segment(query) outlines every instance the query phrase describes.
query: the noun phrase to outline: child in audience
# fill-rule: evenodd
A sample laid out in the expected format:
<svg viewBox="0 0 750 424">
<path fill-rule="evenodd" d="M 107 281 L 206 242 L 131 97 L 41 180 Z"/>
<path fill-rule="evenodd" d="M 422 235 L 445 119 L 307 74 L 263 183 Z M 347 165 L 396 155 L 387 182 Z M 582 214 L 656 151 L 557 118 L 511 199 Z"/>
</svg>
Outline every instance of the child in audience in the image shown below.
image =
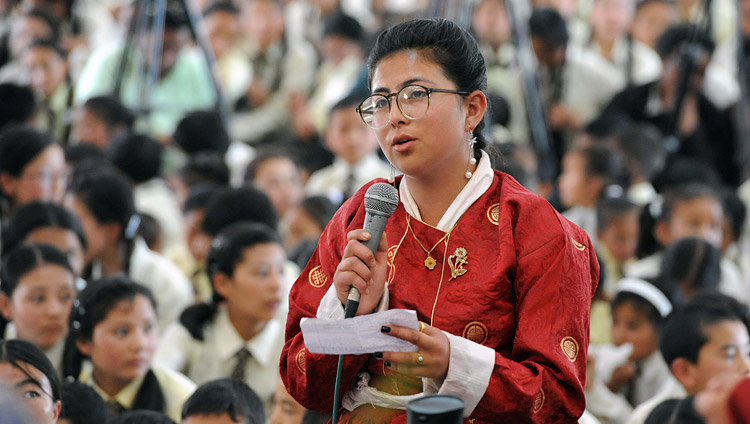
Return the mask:
<svg viewBox="0 0 750 424">
<path fill-rule="evenodd" d="M 312 174 L 306 184 L 305 190 L 308 195 L 320 195 L 328 197 L 334 204 L 339 205 L 354 194 L 361 186 L 375 178 L 388 178 L 390 171 L 389 165 L 378 157 L 377 152 L 379 148 L 375 134 L 362 121 L 355 109 L 367 95 L 356 91 L 335 104 L 330 112 L 330 117 L 324 138 L 326 146 L 335 155 L 334 164 L 317 171 Z"/>
<path fill-rule="evenodd" d="M 301 179 L 301 172 L 292 155 L 284 151 L 272 149 L 258 149 L 257 155 L 249 164 L 246 173 L 245 180 L 254 185 L 266 194 L 271 201 L 278 216 L 283 219 L 287 212 L 300 203 L 304 195 L 303 183 Z"/>
<path fill-rule="evenodd" d="M 68 171 L 65 161 L 63 149 L 48 135 L 37 130 L 25 127 L 10 128 L 0 135 L 0 209 L 1 215 L 6 218 L 22 205 L 34 200 L 41 200 L 57 202 L 62 202 L 68 180 Z"/>
<path fill-rule="evenodd" d="M 310 258 L 317 244 L 323 230 L 335 213 L 337 208 L 327 197 L 319 196 L 312 196 L 305 199 L 288 213 L 284 220 L 284 227 L 286 231 L 284 242 L 290 259 L 302 269 Z"/>
<path fill-rule="evenodd" d="M 150 250 L 142 239 L 136 236 L 139 220 L 135 209 L 132 191 L 128 183 L 124 178 L 109 168 L 82 171 L 73 181 L 65 205 L 76 214 L 82 222 L 88 243 L 85 256 L 89 269 L 90 278 L 94 279 L 119 273 L 124 273 L 150 289 L 158 301 L 160 328 L 165 328 L 168 324 L 176 321 L 181 311 L 193 302 L 193 294 L 190 283 L 175 265 L 159 254 Z"/>
<path fill-rule="evenodd" d="M 627 196 L 631 201 L 640 206 L 646 205 L 652 201 L 657 194 L 651 182 L 663 168 L 665 160 L 665 151 L 662 145 L 662 135 L 653 125 L 641 123 L 627 127 L 617 133 L 615 137 L 616 150 L 622 154 L 624 161 L 624 166 L 629 182 L 627 190 Z"/>
<path fill-rule="evenodd" d="M 154 139 L 146 135 L 129 133 L 117 138 L 111 143 L 109 151 L 109 158 L 116 168 L 129 178 L 133 185 L 133 193 L 136 209 L 140 212 L 149 214 L 157 219 L 163 231 L 165 246 L 171 246 L 183 240 L 181 215 L 175 195 L 161 176 L 164 149 L 162 145 Z"/>
<path fill-rule="evenodd" d="M 189 158 L 187 163 L 176 172 L 168 178 L 168 183 L 175 194 L 179 206 L 184 208 L 184 204 L 190 190 L 195 185 L 208 182 L 215 183 L 227 187 L 230 185 L 230 171 L 222 156 L 212 153 L 197 153 Z"/>
<path fill-rule="evenodd" d="M 632 347 L 627 358 L 618 358 L 620 352 L 615 353 L 618 349 L 601 349 L 594 351 L 597 372 L 593 377 L 593 386 L 587 390 L 587 409 L 601 420 L 608 422 L 624 422 L 632 411 L 632 408 L 651 398 L 669 378 L 669 370 L 659 351 L 659 331 L 664 319 L 672 310 L 671 302 L 661 290 L 647 281 L 631 278 L 627 278 L 618 282 L 615 297 L 612 303 L 612 341 L 615 348 L 629 343 Z M 609 368 L 606 373 L 601 370 Z"/>
<path fill-rule="evenodd" d="M 19 245 L 33 243 L 47 243 L 56 247 L 65 254 L 76 276 L 80 276 L 83 271 L 84 263 L 84 252 L 87 246 L 87 242 L 80 221 L 76 216 L 59 204 L 49 202 L 33 201 L 21 207 L 12 217 L 3 236 L 3 252 L 9 252 Z"/>
<path fill-rule="evenodd" d="M 109 413 L 107 405 L 92 387 L 75 380 L 68 379 L 63 381 L 61 389 L 62 403 L 62 409 L 58 420 L 58 424 L 84 424 L 107 423 L 109 419 Z"/>
<path fill-rule="evenodd" d="M 91 144 L 103 150 L 107 150 L 111 141 L 121 134 L 129 132 L 133 128 L 135 117 L 115 96 L 97 96 L 89 99 L 85 102 L 76 115 L 74 127 L 74 139 L 80 143 Z"/>
<path fill-rule="evenodd" d="M 15 393 L 17 402 L 26 407 L 36 424 L 56 424 L 61 409 L 60 381 L 55 368 L 39 348 L 28 342 L 20 340 L 0 340 L 0 386 L 8 387 L 11 393 Z"/>
<path fill-rule="evenodd" d="M 29 75 L 32 88 L 36 91 L 40 104 L 40 109 L 37 118 L 37 128 L 42 128 L 63 143 L 67 142 L 71 132 L 72 122 L 71 111 L 73 103 L 73 90 L 68 78 L 68 68 L 66 60 L 66 53 L 53 39 L 36 39 L 31 42 L 21 55 L 20 60 Z"/>
<path fill-rule="evenodd" d="M 54 246 L 43 244 L 32 244 L 19 247 L 7 254 L 3 262 L 0 287 L 0 310 L 4 318 L 12 322 L 13 326 L 5 329 L 5 337 L 9 339 L 16 338 L 31 342 L 42 350 L 57 369 L 62 369 L 62 355 L 71 306 L 76 295 L 75 276 L 65 255 Z"/>
<path fill-rule="evenodd" d="M 70 331 L 66 345 L 64 374 L 92 386 L 109 405 L 113 418 L 127 410 L 146 409 L 165 413 L 174 420 L 178 420 L 183 403 L 196 388 L 188 378 L 174 371 L 150 364 L 158 343 L 158 331 L 155 301 L 149 289 L 123 276 L 106 277 L 94 283 L 82 292 L 72 311 L 70 321 Z"/>
<path fill-rule="evenodd" d="M 302 424 L 306 409 L 295 400 L 287 391 L 280 376 L 276 384 L 276 388 L 273 399 L 272 405 L 272 409 L 270 417 L 270 424 Z"/>
<path fill-rule="evenodd" d="M 607 300 L 614 296 L 615 283 L 624 277 L 624 268 L 635 259 L 635 252 L 639 229 L 638 225 L 639 207 L 624 197 L 605 197 L 598 202 L 596 210 L 597 234 L 597 254 L 601 259 L 606 269 L 606 278 L 603 282 L 603 294 Z"/>
<path fill-rule="evenodd" d="M 750 375 L 750 337 L 748 333 L 747 308 L 728 296 L 715 293 L 702 295 L 677 308 L 663 325 L 660 338 L 661 352 L 674 377 L 670 383 L 664 385 L 655 397 L 635 410 L 629 423 L 643 423 L 651 410 L 665 400 L 672 398 L 682 399 L 688 396 L 693 396 L 707 388 L 708 383 L 713 377 L 727 373 L 742 375 Z"/>
<path fill-rule="evenodd" d="M 592 239 L 596 239 L 596 206 L 605 188 L 614 181 L 617 171 L 614 153 L 603 146 L 591 146 L 570 150 L 563 156 L 562 165 L 562 171 L 558 182 L 561 202 L 568 209 L 562 214 L 586 231 Z"/>
<path fill-rule="evenodd" d="M 207 382 L 198 387 L 191 397 L 185 402 L 182 412 L 182 424 L 236 423 L 246 424 L 265 424 L 265 415 L 262 402 L 256 393 L 244 383 L 236 380 L 226 378 Z"/>
<path fill-rule="evenodd" d="M 658 198 L 642 211 L 638 246 L 636 253 L 640 260 L 628 267 L 625 275 L 640 278 L 655 278 L 660 274 L 663 257 L 663 249 L 678 240 L 687 237 L 700 237 L 718 248 L 721 244 L 723 212 L 721 200 L 716 190 L 708 186 L 696 183 L 691 183 L 668 189 L 662 200 Z M 750 299 L 748 291 L 737 266 L 726 259 L 721 260 L 722 275 L 719 287 L 720 292 L 733 296 L 746 304 Z"/>
<path fill-rule="evenodd" d="M 214 239 L 207 263 L 213 289 L 212 301 L 190 307 L 181 315 L 179 324 L 172 325 L 165 334 L 156 356 L 156 361 L 172 369 L 182 371 L 198 384 L 217 378 L 230 377 L 245 381 L 263 400 L 268 412 L 278 373 L 280 353 L 284 342 L 284 313 L 280 313 L 285 295 L 284 269 L 286 257 L 278 235 L 268 227 L 258 224 L 239 223 L 228 227 Z"/>
</svg>

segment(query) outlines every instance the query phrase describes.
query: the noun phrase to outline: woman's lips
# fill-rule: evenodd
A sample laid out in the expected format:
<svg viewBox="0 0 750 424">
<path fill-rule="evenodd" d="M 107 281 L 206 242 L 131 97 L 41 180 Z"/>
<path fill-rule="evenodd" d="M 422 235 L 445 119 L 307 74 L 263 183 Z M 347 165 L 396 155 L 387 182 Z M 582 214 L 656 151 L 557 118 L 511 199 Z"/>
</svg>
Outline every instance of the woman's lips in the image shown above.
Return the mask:
<svg viewBox="0 0 750 424">
<path fill-rule="evenodd" d="M 392 145 L 394 151 L 399 152 L 404 152 L 410 149 L 413 144 L 415 140 L 408 136 L 401 136 L 394 138 Z"/>
</svg>

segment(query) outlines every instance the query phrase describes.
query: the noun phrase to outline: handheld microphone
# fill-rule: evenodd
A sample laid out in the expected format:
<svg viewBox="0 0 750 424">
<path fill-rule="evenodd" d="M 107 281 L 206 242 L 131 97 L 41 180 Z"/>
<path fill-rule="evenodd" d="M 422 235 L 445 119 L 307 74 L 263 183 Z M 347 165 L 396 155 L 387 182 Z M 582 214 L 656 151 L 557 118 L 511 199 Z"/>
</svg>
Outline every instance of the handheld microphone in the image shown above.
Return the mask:
<svg viewBox="0 0 750 424">
<path fill-rule="evenodd" d="M 363 229 L 367 231 L 371 234 L 371 239 L 363 243 L 375 254 L 379 244 L 388 219 L 395 211 L 398 205 L 399 197 L 397 189 L 387 183 L 377 183 L 369 187 L 364 196 L 364 201 L 366 213 Z M 350 318 L 355 315 L 359 304 L 360 294 L 359 290 L 352 285 L 350 288 L 345 308 L 345 318 Z"/>
</svg>

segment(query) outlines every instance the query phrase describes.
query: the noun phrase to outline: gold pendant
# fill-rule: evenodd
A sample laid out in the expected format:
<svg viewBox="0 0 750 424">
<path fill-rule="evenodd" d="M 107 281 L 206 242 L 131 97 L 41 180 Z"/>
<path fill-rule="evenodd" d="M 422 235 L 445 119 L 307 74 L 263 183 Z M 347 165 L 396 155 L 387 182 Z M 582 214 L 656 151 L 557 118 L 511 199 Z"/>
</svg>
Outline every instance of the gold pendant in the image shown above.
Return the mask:
<svg viewBox="0 0 750 424">
<path fill-rule="evenodd" d="M 455 250 L 454 255 L 451 255 L 448 260 L 451 271 L 451 280 L 465 274 L 468 270 L 463 266 L 468 264 L 467 258 L 468 254 L 466 248 L 460 247 Z"/>
<path fill-rule="evenodd" d="M 432 258 L 428 252 L 428 255 L 424 262 L 425 267 L 429 270 L 433 270 L 436 265 L 437 262 L 436 261 L 433 257 Z"/>
</svg>

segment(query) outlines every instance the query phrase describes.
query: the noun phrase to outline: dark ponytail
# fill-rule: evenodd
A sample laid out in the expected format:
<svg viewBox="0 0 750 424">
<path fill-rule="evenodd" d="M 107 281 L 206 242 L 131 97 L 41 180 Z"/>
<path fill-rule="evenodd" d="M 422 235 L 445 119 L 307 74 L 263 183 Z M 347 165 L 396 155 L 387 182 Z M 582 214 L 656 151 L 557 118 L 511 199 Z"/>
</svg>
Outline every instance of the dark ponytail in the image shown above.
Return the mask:
<svg viewBox="0 0 750 424">
<path fill-rule="evenodd" d="M 419 50 L 429 59 L 440 66 L 447 77 L 456 84 L 458 90 L 469 91 L 479 90 L 487 95 L 487 82 L 485 61 L 473 36 L 454 22 L 440 18 L 411 20 L 386 29 L 379 36 L 368 60 L 368 85 L 371 85 L 373 72 L 380 61 L 392 54 L 405 50 Z M 474 153 L 477 160 L 481 156 L 480 151 L 488 145 L 484 135 L 485 120 L 483 118 L 474 129 L 473 134 L 477 140 L 474 146 Z"/>
<path fill-rule="evenodd" d="M 214 278 L 216 274 L 220 272 L 229 277 L 233 276 L 235 268 L 244 259 L 244 251 L 259 244 L 270 243 L 282 244 L 279 235 L 271 228 L 262 224 L 241 222 L 229 226 L 214 238 L 211 249 L 207 257 L 207 268 L 209 277 L 212 283 L 212 298 L 210 302 L 198 304 L 187 308 L 180 316 L 180 322 L 188 331 L 194 339 L 203 341 L 203 329 L 205 325 L 213 320 L 218 310 L 218 305 L 226 300 L 215 290 Z"/>
<path fill-rule="evenodd" d="M 77 347 L 77 340 L 91 341 L 96 325 L 106 319 L 109 313 L 122 301 L 132 301 L 139 295 L 146 297 L 156 311 L 156 303 L 150 290 L 122 275 L 117 275 L 110 277 L 106 277 L 90 285 L 80 293 L 79 297 L 74 303 L 70 316 L 70 327 L 63 357 L 63 376 L 77 379 L 80 374 L 82 361 L 85 357 Z M 150 370 L 146 375 L 133 404 L 132 409 L 146 409 L 164 412 L 166 403 L 163 393 L 154 374 Z"/>
</svg>

